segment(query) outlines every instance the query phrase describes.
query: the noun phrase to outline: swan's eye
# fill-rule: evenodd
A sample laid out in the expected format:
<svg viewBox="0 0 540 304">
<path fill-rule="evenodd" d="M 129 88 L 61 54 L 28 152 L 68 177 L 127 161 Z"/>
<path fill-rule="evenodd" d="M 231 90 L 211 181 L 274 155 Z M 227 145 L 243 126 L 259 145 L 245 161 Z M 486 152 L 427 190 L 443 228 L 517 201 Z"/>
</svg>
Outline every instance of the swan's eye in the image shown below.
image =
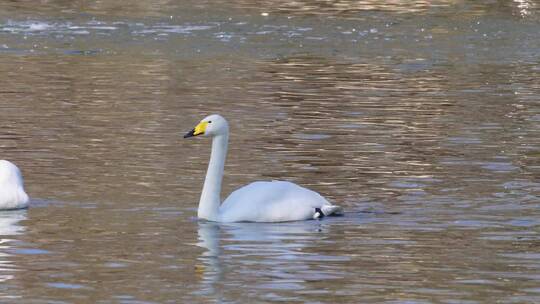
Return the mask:
<svg viewBox="0 0 540 304">
<path fill-rule="evenodd" d="M 208 123 L 212 123 L 212 121 L 208 121 Z"/>
</svg>

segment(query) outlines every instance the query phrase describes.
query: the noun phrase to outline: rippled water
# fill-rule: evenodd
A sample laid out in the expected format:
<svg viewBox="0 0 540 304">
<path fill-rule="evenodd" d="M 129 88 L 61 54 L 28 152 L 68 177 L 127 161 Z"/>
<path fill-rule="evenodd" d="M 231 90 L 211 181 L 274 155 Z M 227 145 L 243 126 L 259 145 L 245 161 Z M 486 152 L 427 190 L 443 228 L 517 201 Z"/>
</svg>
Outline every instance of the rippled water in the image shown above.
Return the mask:
<svg viewBox="0 0 540 304">
<path fill-rule="evenodd" d="M 178 303 L 235 302 L 338 303 L 540 303 L 540 97 L 540 4 L 532 1 L 245 1 L 151 1 L 47 1 L 38 5 L 27 2 L 2 2 L 0 8 L 0 158 L 12 160 L 22 169 L 32 201 L 31 209 L 0 213 L 0 303 Z M 347 209 L 344 217 L 282 224 L 217 224 L 196 220 L 196 209 L 209 154 L 209 140 L 202 138 L 183 140 L 182 135 L 208 113 L 220 113 L 229 119 L 232 133 L 223 194 L 253 180 L 286 179 L 314 189 Z"/>
</svg>

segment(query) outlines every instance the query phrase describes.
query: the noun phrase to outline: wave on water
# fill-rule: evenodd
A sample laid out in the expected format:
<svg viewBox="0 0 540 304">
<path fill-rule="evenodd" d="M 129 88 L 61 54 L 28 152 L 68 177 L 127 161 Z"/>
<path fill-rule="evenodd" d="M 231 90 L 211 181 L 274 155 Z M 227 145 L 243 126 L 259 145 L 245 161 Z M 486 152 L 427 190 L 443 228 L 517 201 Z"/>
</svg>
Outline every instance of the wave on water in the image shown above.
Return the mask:
<svg viewBox="0 0 540 304">
<path fill-rule="evenodd" d="M 85 23 L 77 24 L 70 22 L 50 22 L 33 20 L 17 21 L 10 20 L 3 24 L 0 22 L 0 33 L 22 34 L 29 35 L 67 34 L 79 35 L 84 34 L 99 33 L 103 33 L 121 30 L 129 32 L 133 35 L 160 34 L 190 34 L 195 31 L 202 31 L 212 29 L 216 25 L 168 24 L 147 25 L 142 23 L 115 22 L 111 23 L 93 20 Z"/>
</svg>

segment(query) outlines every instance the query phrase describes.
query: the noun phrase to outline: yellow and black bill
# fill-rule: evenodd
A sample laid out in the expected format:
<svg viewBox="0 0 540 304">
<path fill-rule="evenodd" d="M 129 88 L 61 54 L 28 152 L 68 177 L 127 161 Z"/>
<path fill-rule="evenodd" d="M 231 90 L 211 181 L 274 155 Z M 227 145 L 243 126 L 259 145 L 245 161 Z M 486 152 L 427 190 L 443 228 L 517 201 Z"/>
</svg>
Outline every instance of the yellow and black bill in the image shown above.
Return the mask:
<svg viewBox="0 0 540 304">
<path fill-rule="evenodd" d="M 208 122 L 200 122 L 196 127 L 184 135 L 184 138 L 188 138 L 191 137 L 205 134 L 206 128 L 208 124 Z"/>
</svg>

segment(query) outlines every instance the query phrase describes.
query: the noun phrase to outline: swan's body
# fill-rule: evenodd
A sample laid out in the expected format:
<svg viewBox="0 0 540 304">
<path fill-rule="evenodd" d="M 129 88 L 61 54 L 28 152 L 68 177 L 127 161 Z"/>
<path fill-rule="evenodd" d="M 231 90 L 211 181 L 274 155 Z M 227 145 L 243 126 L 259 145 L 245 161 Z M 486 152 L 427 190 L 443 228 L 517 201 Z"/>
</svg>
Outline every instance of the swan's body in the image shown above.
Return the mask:
<svg viewBox="0 0 540 304">
<path fill-rule="evenodd" d="M 302 187 L 290 182 L 282 181 L 273 181 L 269 182 L 257 181 L 238 189 L 230 194 L 220 207 L 219 211 L 220 221 L 227 222 L 253 221 L 256 222 L 278 222 L 313 219 L 318 208 L 325 214 L 331 214 L 333 210 L 332 206 L 326 199 L 316 192 Z"/>
<path fill-rule="evenodd" d="M 225 222 L 240 222 L 244 221 L 255 222 L 280 222 L 312 219 L 341 212 L 341 208 L 331 204 L 319 194 L 290 182 L 279 181 L 263 182 L 259 181 L 254 182 L 235 191 L 221 204 L 220 193 L 228 142 L 228 125 L 225 119 L 218 115 L 211 115 L 202 120 L 193 130 L 183 137 L 204 135 L 213 137 L 211 157 L 199 204 L 198 217 L 212 221 Z"/>
<path fill-rule="evenodd" d="M 23 179 L 19 168 L 11 162 L 4 160 L 0 160 L 0 210 L 19 209 L 28 207 L 28 196 L 24 190 Z"/>
</svg>

